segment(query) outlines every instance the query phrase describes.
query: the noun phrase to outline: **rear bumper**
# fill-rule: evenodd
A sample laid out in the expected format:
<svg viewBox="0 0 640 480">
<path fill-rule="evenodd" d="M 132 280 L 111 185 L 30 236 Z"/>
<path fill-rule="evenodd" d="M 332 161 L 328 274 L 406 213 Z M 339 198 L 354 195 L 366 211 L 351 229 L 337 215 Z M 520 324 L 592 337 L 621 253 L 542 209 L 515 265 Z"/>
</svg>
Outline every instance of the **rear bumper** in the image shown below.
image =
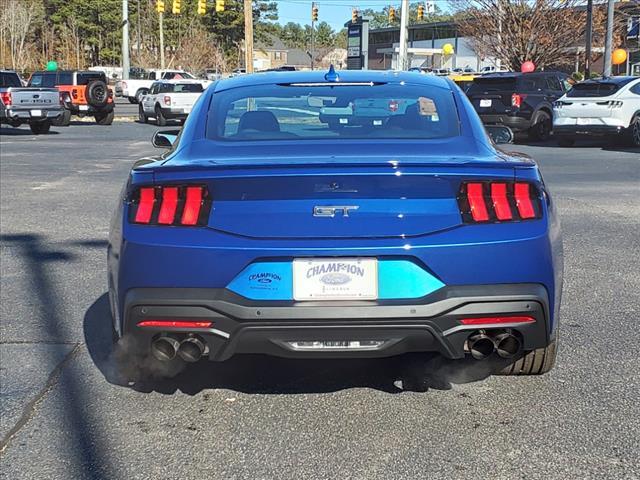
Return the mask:
<svg viewBox="0 0 640 480">
<path fill-rule="evenodd" d="M 53 120 L 61 116 L 63 112 L 62 106 L 54 108 L 41 108 L 37 107 L 31 108 L 7 108 L 5 111 L 5 115 L 7 120 L 21 123 L 38 122 L 49 120 Z M 32 111 L 39 111 L 41 115 L 33 115 Z"/>
<path fill-rule="evenodd" d="M 161 108 L 162 113 L 165 118 L 170 119 L 186 119 L 190 112 L 185 112 L 183 108 Z"/>
<path fill-rule="evenodd" d="M 484 124 L 491 125 L 495 124 L 508 126 L 515 131 L 520 131 L 529 129 L 531 126 L 531 120 L 526 118 L 516 116 L 504 115 L 499 115 L 489 114 L 483 115 L 481 114 L 480 116 Z"/>
<path fill-rule="evenodd" d="M 71 113 L 73 115 L 94 115 L 97 113 L 108 113 L 114 110 L 114 103 L 108 103 L 102 107 L 95 107 L 91 105 L 85 105 L 71 104 L 67 103 L 65 106 Z"/>
<path fill-rule="evenodd" d="M 608 125 L 572 125 L 564 126 L 556 125 L 553 130 L 555 136 L 598 136 L 619 135 L 624 133 L 626 129 L 622 126 Z"/>
<path fill-rule="evenodd" d="M 224 289 L 206 288 L 159 288 L 130 290 L 126 293 L 122 332 L 138 339 L 140 346 L 148 348 L 153 338 L 166 331 L 160 328 L 138 327 L 142 320 L 175 319 L 213 322 L 211 329 L 171 330 L 174 335 L 197 334 L 207 342 L 209 360 L 223 361 L 238 353 L 257 353 L 300 358 L 383 357 L 410 352 L 437 352 L 448 358 L 462 358 L 465 354 L 465 342 L 471 333 L 478 330 L 479 326 L 461 325 L 460 318 L 523 315 L 534 317 L 535 323 L 486 326 L 481 328 L 511 329 L 521 336 L 525 351 L 548 345 L 550 333 L 550 309 L 547 290 L 540 284 L 449 286 L 415 301 L 305 302 L 258 302 L 245 299 Z M 377 346 L 351 349 L 336 347 L 318 350 L 297 348 L 289 342 L 314 342 L 379 341 Z"/>
</svg>

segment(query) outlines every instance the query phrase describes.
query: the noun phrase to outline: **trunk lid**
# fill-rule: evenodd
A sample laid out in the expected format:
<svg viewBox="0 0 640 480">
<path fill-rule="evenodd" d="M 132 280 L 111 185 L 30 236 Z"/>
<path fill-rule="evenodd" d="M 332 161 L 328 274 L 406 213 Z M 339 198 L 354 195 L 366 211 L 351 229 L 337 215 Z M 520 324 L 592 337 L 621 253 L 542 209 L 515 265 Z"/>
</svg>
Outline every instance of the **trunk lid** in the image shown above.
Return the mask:
<svg viewBox="0 0 640 480">
<path fill-rule="evenodd" d="M 10 88 L 11 98 L 11 107 L 38 109 L 56 107 L 60 107 L 60 97 L 57 89 L 49 88 Z"/>
<path fill-rule="evenodd" d="M 514 168 L 510 165 L 494 163 L 489 166 L 456 164 L 423 166 L 375 165 L 341 166 L 333 165 L 320 168 L 316 165 L 271 168 L 263 166 L 194 168 L 190 171 L 183 170 L 185 181 L 206 184 L 212 198 L 212 207 L 208 226 L 219 231 L 252 238 L 299 238 L 312 239 L 335 238 L 404 238 L 428 234 L 456 227 L 462 224 L 457 198 L 461 180 L 485 177 L 514 180 Z M 155 183 L 180 182 L 178 170 L 164 166 L 155 171 Z"/>
</svg>

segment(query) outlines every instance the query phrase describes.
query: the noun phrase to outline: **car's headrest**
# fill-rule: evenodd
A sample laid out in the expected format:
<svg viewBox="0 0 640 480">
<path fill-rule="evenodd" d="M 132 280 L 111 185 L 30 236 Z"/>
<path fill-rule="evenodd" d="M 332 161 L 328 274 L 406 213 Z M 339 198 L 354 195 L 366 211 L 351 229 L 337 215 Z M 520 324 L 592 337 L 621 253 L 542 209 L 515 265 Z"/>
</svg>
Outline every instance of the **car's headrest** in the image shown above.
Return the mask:
<svg viewBox="0 0 640 480">
<path fill-rule="evenodd" d="M 274 114 L 268 111 L 247 111 L 240 118 L 238 128 L 238 132 L 249 129 L 267 132 L 280 132 L 280 126 Z"/>
</svg>

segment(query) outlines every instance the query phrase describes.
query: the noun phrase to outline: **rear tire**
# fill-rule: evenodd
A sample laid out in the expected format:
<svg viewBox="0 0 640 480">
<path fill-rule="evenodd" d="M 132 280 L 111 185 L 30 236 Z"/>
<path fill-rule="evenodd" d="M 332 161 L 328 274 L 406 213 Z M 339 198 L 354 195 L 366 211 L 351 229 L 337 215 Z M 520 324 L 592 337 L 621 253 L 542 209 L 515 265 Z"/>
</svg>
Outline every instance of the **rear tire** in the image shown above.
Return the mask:
<svg viewBox="0 0 640 480">
<path fill-rule="evenodd" d="M 51 123 L 55 126 L 61 126 L 65 127 L 70 125 L 71 118 L 71 114 L 70 110 L 64 109 L 64 110 L 63 114 Z"/>
<path fill-rule="evenodd" d="M 141 123 L 145 124 L 148 122 L 148 118 L 144 112 L 144 108 L 143 108 L 142 104 L 139 104 L 139 123 Z"/>
<path fill-rule="evenodd" d="M 48 121 L 43 121 L 45 122 L 30 123 L 30 128 L 32 132 L 33 133 L 37 135 L 41 134 L 45 134 L 49 132 L 51 125 L 52 124 Z"/>
<path fill-rule="evenodd" d="M 138 103 L 138 102 L 135 97 L 127 97 L 128 101 L 132 104 L 134 104 Z"/>
<path fill-rule="evenodd" d="M 115 113 L 112 109 L 112 111 L 106 113 L 96 114 L 95 117 L 96 123 L 99 125 L 111 125 L 113 122 L 115 114 Z"/>
<path fill-rule="evenodd" d="M 575 139 L 571 138 L 562 138 L 562 137 L 558 139 L 558 144 L 562 147 L 570 147 L 574 146 L 575 142 Z"/>
<path fill-rule="evenodd" d="M 148 90 L 146 89 L 139 89 L 136 93 L 135 98 L 135 102 L 133 103 L 141 103 L 142 99 L 143 95 L 144 97 L 148 92 Z"/>
<path fill-rule="evenodd" d="M 630 125 L 628 129 L 628 133 L 627 138 L 630 146 L 640 148 L 640 115 L 635 115 L 632 120 Z"/>
<path fill-rule="evenodd" d="M 163 114 L 159 105 L 156 105 L 155 110 L 156 124 L 159 126 L 166 126 L 167 122 L 167 121 Z"/>
<path fill-rule="evenodd" d="M 554 367 L 557 356 L 557 348 L 558 340 L 556 339 L 550 343 L 547 347 L 525 352 L 522 356 L 496 373 L 499 375 L 540 375 L 548 372 Z"/>
<path fill-rule="evenodd" d="M 535 121 L 528 131 L 528 135 L 530 140 L 535 141 L 545 141 L 549 139 L 552 129 L 552 125 L 551 116 L 547 112 L 543 111 L 539 111 L 535 117 Z"/>
</svg>

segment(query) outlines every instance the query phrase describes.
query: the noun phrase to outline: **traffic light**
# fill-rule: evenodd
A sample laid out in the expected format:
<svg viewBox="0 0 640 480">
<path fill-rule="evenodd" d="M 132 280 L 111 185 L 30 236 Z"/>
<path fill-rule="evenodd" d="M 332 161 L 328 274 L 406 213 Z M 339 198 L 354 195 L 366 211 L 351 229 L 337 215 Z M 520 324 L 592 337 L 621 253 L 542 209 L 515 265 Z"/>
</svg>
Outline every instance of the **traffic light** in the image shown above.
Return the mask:
<svg viewBox="0 0 640 480">
<path fill-rule="evenodd" d="M 165 4 L 164 0 L 156 0 L 156 9 L 157 13 L 164 13 L 165 11 Z"/>
<path fill-rule="evenodd" d="M 173 0 L 172 9 L 172 13 L 176 15 L 177 15 L 181 13 L 181 0 Z"/>
<path fill-rule="evenodd" d="M 391 23 L 395 22 L 396 18 L 396 12 L 394 7 L 390 5 L 389 10 L 388 17 L 389 23 Z"/>
<path fill-rule="evenodd" d="M 417 8 L 417 19 L 419 22 L 424 20 L 424 5 L 420 4 Z"/>
<path fill-rule="evenodd" d="M 198 6 L 197 13 L 201 15 L 205 15 L 206 13 L 206 0 L 198 0 Z"/>
<path fill-rule="evenodd" d="M 216 0 L 216 2 L 215 11 L 219 13 L 224 11 L 225 7 L 225 1 L 223 0 Z"/>
<path fill-rule="evenodd" d="M 354 8 L 352 11 L 352 23 L 356 23 L 358 22 L 358 18 L 359 14 L 358 10 Z"/>
<path fill-rule="evenodd" d="M 312 16 L 311 14 L 312 20 L 314 22 L 318 21 L 318 8 L 314 3 L 312 7 Z"/>
</svg>

